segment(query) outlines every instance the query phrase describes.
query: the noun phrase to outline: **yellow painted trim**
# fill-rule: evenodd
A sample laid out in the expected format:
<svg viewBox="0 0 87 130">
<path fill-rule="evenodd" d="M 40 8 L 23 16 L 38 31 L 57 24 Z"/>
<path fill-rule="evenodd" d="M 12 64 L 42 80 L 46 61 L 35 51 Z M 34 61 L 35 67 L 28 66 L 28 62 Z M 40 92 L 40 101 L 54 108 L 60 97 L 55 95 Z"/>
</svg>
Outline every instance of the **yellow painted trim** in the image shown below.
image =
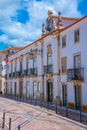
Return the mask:
<svg viewBox="0 0 87 130">
<path fill-rule="evenodd" d="M 24 55 L 26 56 L 26 59 L 30 59 L 30 55 L 28 53 Z"/>
<path fill-rule="evenodd" d="M 34 59 L 35 58 L 37 57 L 37 50 L 33 50 Z"/>
<path fill-rule="evenodd" d="M 73 86 L 82 86 L 82 82 L 76 81 L 74 81 L 73 84 Z"/>
<path fill-rule="evenodd" d="M 23 58 L 23 56 L 20 56 L 19 59 L 20 62 L 22 62 Z"/>
<path fill-rule="evenodd" d="M 63 73 L 59 73 L 62 75 L 67 75 L 67 72 L 61 72 Z"/>
<path fill-rule="evenodd" d="M 76 108 L 75 107 L 75 103 L 69 102 L 68 103 L 68 107 L 72 109 Z"/>
<path fill-rule="evenodd" d="M 47 47 L 47 54 L 50 53 L 52 53 L 51 45 L 49 44 Z"/>
<path fill-rule="evenodd" d="M 18 78 L 18 81 L 22 81 L 24 79 L 22 78 Z"/>
<path fill-rule="evenodd" d="M 84 112 L 87 112 L 87 105 L 83 105 L 82 107 Z"/>
</svg>

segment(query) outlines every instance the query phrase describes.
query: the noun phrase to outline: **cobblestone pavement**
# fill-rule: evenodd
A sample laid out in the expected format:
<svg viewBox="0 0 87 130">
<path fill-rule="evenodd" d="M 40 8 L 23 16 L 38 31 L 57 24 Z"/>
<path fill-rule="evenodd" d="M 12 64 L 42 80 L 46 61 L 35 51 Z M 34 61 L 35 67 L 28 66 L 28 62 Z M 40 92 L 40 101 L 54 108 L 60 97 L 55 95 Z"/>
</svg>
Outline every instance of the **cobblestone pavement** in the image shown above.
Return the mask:
<svg viewBox="0 0 87 130">
<path fill-rule="evenodd" d="M 3 113 L 4 111 L 5 113 L 5 122 L 8 126 L 9 122 L 9 118 L 11 118 L 11 130 L 18 130 L 18 125 L 20 125 L 20 130 L 86 130 L 86 128 L 84 128 L 79 125 L 81 123 L 77 123 L 69 120 L 70 119 L 66 120 L 68 119 L 62 117 L 58 115 L 53 114 L 53 112 L 48 112 L 47 110 L 43 109 L 41 109 L 37 106 L 30 105 L 25 103 L 15 101 L 8 99 L 7 99 L 0 97 L 0 119 L 2 119 Z M 0 126 L 1 128 L 1 124 Z"/>
</svg>

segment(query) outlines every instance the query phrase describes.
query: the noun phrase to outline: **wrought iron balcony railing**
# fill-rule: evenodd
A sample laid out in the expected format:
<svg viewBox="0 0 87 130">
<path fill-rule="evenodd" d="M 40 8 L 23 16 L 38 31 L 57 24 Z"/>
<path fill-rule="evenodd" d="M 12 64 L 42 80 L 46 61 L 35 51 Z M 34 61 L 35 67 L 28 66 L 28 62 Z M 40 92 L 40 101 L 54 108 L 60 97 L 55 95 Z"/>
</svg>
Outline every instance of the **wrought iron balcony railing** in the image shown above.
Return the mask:
<svg viewBox="0 0 87 130">
<path fill-rule="evenodd" d="M 7 74 L 5 74 L 5 79 L 7 79 Z"/>
<path fill-rule="evenodd" d="M 28 70 L 24 70 L 18 71 L 11 73 L 10 73 L 7 75 L 5 75 L 6 80 L 8 78 L 14 78 L 26 76 L 31 75 L 29 76 L 33 75 L 37 75 L 37 68 L 31 68 Z"/>
<path fill-rule="evenodd" d="M 29 75 L 28 74 L 28 70 L 24 70 L 15 72 L 9 74 L 9 78 L 15 78 L 25 76 Z"/>
<path fill-rule="evenodd" d="M 33 75 L 37 75 L 37 68 L 30 68 L 28 74 L 29 72 L 29 76 Z"/>
<path fill-rule="evenodd" d="M 84 68 L 75 68 L 73 69 L 68 69 L 67 72 L 67 79 L 68 81 L 73 80 L 74 80 L 84 81 Z"/>
<path fill-rule="evenodd" d="M 16 72 L 13 72 L 13 78 L 17 77 L 16 76 Z"/>
<path fill-rule="evenodd" d="M 22 77 L 23 75 L 22 71 L 17 71 L 17 77 Z"/>
<path fill-rule="evenodd" d="M 14 73 L 9 73 L 8 76 L 9 78 L 13 78 L 14 74 L 13 76 Z"/>
<path fill-rule="evenodd" d="M 28 76 L 28 70 L 23 70 L 22 73 L 23 76 Z"/>
<path fill-rule="evenodd" d="M 11 73 L 9 73 L 9 78 L 11 78 Z"/>
<path fill-rule="evenodd" d="M 11 78 L 13 78 L 13 73 L 11 73 Z"/>
<path fill-rule="evenodd" d="M 53 72 L 53 65 L 46 65 L 48 66 L 44 66 L 44 74 L 52 74 Z"/>
</svg>

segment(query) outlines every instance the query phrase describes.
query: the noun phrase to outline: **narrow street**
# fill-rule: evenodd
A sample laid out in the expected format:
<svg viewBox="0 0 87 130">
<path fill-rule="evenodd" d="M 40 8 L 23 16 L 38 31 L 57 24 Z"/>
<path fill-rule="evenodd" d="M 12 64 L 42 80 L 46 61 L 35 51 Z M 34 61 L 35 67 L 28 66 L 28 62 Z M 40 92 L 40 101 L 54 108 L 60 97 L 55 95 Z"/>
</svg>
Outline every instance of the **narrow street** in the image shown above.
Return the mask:
<svg viewBox="0 0 87 130">
<path fill-rule="evenodd" d="M 68 119 L 67 121 L 66 118 L 64 118 L 58 115 L 54 116 L 56 115 L 54 114 L 50 111 L 48 111 L 44 109 L 40 109 L 40 107 L 38 106 L 29 105 L 29 104 L 21 102 L 8 99 L 1 97 L 0 98 L 0 118 L 1 120 L 3 116 L 3 112 L 5 112 L 5 122 L 8 127 L 9 123 L 9 118 L 11 118 L 11 130 L 18 130 L 18 125 L 20 125 L 20 130 L 86 130 L 86 128 L 84 128 L 79 125 L 81 123 L 73 123 L 75 122 Z M 0 120 L 1 121 L 0 123 L 1 124 L 2 124 L 2 121 Z M 0 124 L 0 127 L 1 127 L 1 126 Z"/>
</svg>

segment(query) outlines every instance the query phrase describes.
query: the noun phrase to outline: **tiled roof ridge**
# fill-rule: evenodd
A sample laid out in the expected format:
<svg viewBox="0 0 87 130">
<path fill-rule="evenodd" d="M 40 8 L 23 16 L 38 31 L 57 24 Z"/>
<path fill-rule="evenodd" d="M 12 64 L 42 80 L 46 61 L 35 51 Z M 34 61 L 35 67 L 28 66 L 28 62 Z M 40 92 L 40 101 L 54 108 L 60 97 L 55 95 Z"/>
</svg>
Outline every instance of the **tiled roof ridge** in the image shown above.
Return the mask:
<svg viewBox="0 0 87 130">
<path fill-rule="evenodd" d="M 61 16 L 62 19 L 74 20 L 78 20 L 82 18 L 73 17 Z M 54 18 L 58 18 L 58 16 L 51 16 Z"/>
</svg>

